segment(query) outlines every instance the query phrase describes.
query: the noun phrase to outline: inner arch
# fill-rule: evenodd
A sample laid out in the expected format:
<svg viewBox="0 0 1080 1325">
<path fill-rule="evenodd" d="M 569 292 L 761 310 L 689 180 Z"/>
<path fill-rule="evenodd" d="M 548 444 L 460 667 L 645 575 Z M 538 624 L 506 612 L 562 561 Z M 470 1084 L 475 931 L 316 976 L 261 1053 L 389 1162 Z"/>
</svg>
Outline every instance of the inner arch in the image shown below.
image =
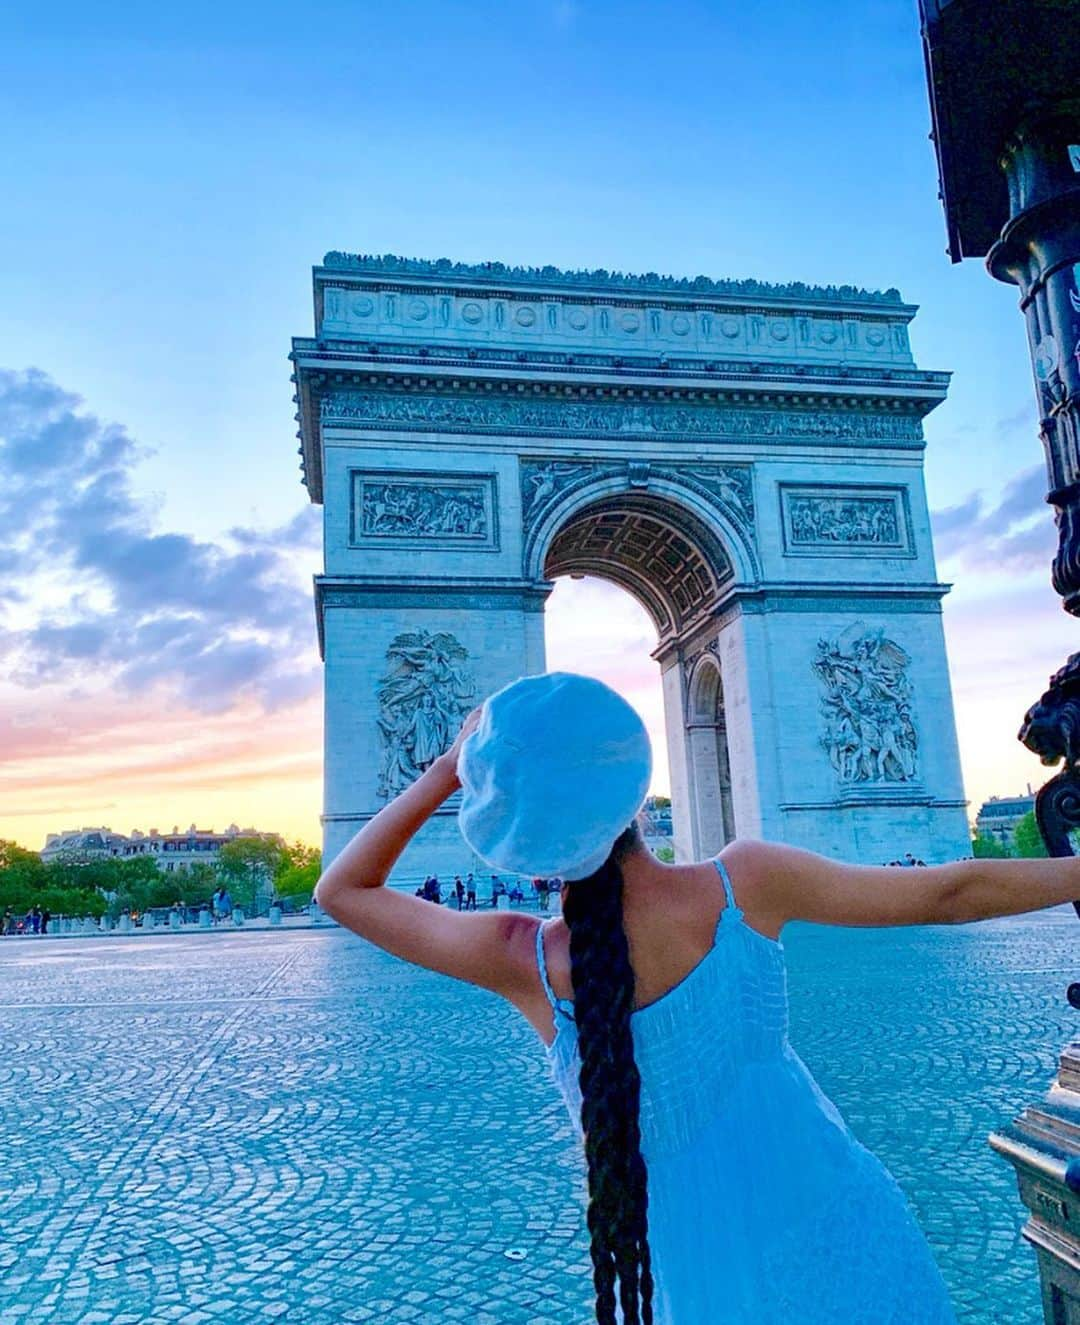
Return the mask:
<svg viewBox="0 0 1080 1325">
<path fill-rule="evenodd" d="M 635 493 L 600 499 L 574 512 L 552 539 L 544 561 L 544 577 L 551 580 L 564 575 L 593 575 L 619 584 L 641 602 L 656 626 L 661 641 L 681 633 L 716 603 L 722 585 L 733 577 L 733 566 L 718 537 L 695 516 L 665 500 Z"/>
</svg>

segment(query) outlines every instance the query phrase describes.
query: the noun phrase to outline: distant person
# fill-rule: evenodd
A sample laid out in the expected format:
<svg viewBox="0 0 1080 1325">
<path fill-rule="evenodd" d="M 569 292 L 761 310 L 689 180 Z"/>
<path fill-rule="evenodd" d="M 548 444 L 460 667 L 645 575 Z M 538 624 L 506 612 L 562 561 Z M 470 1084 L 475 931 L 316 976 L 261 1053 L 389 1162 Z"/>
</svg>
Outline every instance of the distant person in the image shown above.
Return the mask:
<svg viewBox="0 0 1080 1325">
<path fill-rule="evenodd" d="M 455 876 L 454 891 L 457 903 L 457 908 L 460 912 L 464 907 L 465 890 L 464 884 L 460 876 Z"/>
<path fill-rule="evenodd" d="M 40 920 L 40 932 L 43 936 L 47 933 L 48 925 L 52 917 L 48 908 L 43 907 L 41 911 Z"/>
<path fill-rule="evenodd" d="M 537 896 L 540 909 L 546 912 L 549 908 L 550 904 L 550 882 L 546 877 L 542 877 L 537 880 Z"/>
<path fill-rule="evenodd" d="M 491 874 L 491 904 L 492 908 L 497 908 L 498 904 L 498 900 L 505 890 L 501 881 L 497 875 Z"/>
<path fill-rule="evenodd" d="M 5 936 L 12 936 L 14 932 L 14 925 L 15 923 L 12 909 L 10 906 L 5 909 L 3 916 L 2 925 L 0 925 L 0 932 Z"/>
<path fill-rule="evenodd" d="M 476 886 L 473 872 L 470 871 L 466 877 L 466 909 L 474 911 L 477 909 L 477 901 Z"/>
<path fill-rule="evenodd" d="M 231 897 L 226 886 L 222 884 L 212 896 L 212 910 L 215 924 L 227 920 L 231 915 L 233 905 Z"/>
</svg>

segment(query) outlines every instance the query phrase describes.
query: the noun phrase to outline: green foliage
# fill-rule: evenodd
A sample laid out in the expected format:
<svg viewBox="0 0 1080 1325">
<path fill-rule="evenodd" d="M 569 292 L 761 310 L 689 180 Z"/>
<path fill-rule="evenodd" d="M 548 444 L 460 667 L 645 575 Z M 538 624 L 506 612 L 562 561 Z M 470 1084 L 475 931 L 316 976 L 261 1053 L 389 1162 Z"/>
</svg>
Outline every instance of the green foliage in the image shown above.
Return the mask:
<svg viewBox="0 0 1080 1325">
<path fill-rule="evenodd" d="M 321 873 L 321 854 L 318 849 L 299 842 L 294 842 L 284 847 L 275 878 L 275 891 L 279 897 L 297 897 L 309 899 Z"/>
<path fill-rule="evenodd" d="M 977 858 L 1005 858 L 1011 856 L 1012 852 L 991 834 L 979 833 L 972 838 L 972 855 Z"/>
<path fill-rule="evenodd" d="M 668 797 L 660 795 L 653 796 L 653 803 L 657 809 L 670 809 L 671 805 L 671 799 Z"/>
<path fill-rule="evenodd" d="M 670 846 L 662 846 L 656 849 L 655 854 L 656 859 L 663 863 L 670 864 L 674 863 L 674 848 Z"/>
<path fill-rule="evenodd" d="M 197 906 L 203 903 L 208 903 L 221 882 L 216 867 L 209 862 L 198 861 L 187 870 L 178 872 L 172 877 L 177 894 L 177 899 L 187 905 Z"/>
<path fill-rule="evenodd" d="M 221 881 L 228 888 L 234 905 L 254 911 L 257 898 L 270 893 L 286 850 L 284 843 L 279 838 L 236 837 L 221 848 L 218 864 L 218 873 Z"/>
<path fill-rule="evenodd" d="M 1038 829 L 1034 811 L 1029 811 L 1017 823 L 1013 833 L 1013 851 L 1015 855 L 1024 858 L 1037 858 L 1046 857 L 1048 853 Z"/>
<path fill-rule="evenodd" d="M 10 908 L 17 915 L 24 915 L 36 905 L 54 915 L 102 915 L 107 902 L 101 892 L 83 876 L 72 861 L 43 863 L 38 853 L 25 849 L 10 841 L 0 840 L 0 913 Z"/>
</svg>

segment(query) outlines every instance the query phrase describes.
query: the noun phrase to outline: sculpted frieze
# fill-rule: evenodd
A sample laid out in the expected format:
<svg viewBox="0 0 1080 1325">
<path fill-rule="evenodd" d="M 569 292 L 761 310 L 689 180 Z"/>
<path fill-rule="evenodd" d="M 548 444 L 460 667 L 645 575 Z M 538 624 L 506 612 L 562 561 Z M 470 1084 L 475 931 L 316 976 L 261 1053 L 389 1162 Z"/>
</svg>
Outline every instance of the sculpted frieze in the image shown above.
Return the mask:
<svg viewBox="0 0 1080 1325">
<path fill-rule="evenodd" d="M 476 703 L 476 682 L 468 666 L 469 653 L 455 636 L 447 632 L 431 633 L 421 630 L 397 635 L 387 649 L 387 669 L 376 688 L 379 705 L 378 725 L 383 749 L 377 791 L 382 799 L 392 799 L 449 749 L 465 715 Z"/>
<path fill-rule="evenodd" d="M 825 729 L 820 739 L 839 781 L 844 785 L 906 783 L 916 778 L 918 739 L 913 719 L 911 682 L 907 672 L 911 657 L 881 630 L 868 630 L 859 622 L 834 640 L 819 639 L 811 668 L 826 691 L 820 703 Z"/>
<path fill-rule="evenodd" d="M 321 414 L 325 422 L 339 421 L 412 430 L 463 431 L 547 435 L 585 436 L 730 437 L 844 439 L 919 442 L 923 436 L 919 419 L 896 414 L 732 408 L 720 403 L 696 405 L 677 403 L 589 402 L 510 398 L 492 396 L 344 391 L 322 397 Z"/>
</svg>

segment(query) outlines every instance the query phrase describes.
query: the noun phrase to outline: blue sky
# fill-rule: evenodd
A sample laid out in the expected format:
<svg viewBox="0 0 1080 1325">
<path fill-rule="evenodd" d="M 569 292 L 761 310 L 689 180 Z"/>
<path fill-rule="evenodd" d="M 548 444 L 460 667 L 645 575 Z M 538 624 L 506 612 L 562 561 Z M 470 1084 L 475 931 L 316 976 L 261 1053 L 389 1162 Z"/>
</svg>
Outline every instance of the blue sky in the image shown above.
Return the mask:
<svg viewBox="0 0 1080 1325">
<path fill-rule="evenodd" d="M 1076 641 L 1047 581 L 1053 529 L 1042 500 L 1041 461 L 1026 344 L 1015 292 L 990 280 L 978 263 L 947 262 L 914 0 L 850 4 L 559 3 L 229 4 L 172 6 L 66 4 L 0 15 L 0 138 L 8 183 L 0 228 L 0 369 L 45 373 L 58 395 L 12 386 L 8 404 L 22 419 L 38 402 L 39 468 L 60 414 L 122 427 L 130 444 L 113 460 L 124 538 L 173 539 L 179 565 L 201 566 L 182 611 L 207 642 L 225 631 L 214 587 L 258 543 L 265 585 L 318 561 L 298 472 L 287 358 L 289 336 L 311 330 L 310 269 L 328 249 L 890 287 L 922 306 L 911 333 L 920 366 L 954 371 L 950 400 L 928 419 L 927 486 L 938 519 L 940 576 L 957 584 L 945 611 L 969 797 L 1014 792 L 1041 769 L 1012 739 L 1023 710 Z M 151 643 L 138 674 L 84 634 L 80 653 L 39 626 L 105 617 L 112 633 L 143 610 L 111 559 L 89 547 L 40 482 L 33 488 L 53 567 L 67 559 L 82 575 L 45 581 L 44 561 L 21 545 L 18 583 L 34 586 L 0 635 L 18 661 L 0 690 L 0 738 L 19 732 L 18 760 L 0 782 L 0 833 L 29 841 L 64 821 L 138 823 L 161 802 L 160 820 L 270 816 L 280 796 L 302 807 L 290 828 L 314 840 L 318 797 L 318 698 L 297 678 L 316 674 L 306 648 L 306 595 L 291 581 L 297 622 L 259 637 L 275 681 L 254 694 L 218 657 L 206 683 L 179 674 L 176 654 Z M 150 779 L 153 749 L 147 745 L 135 797 L 118 771 L 111 790 L 90 797 L 34 761 L 59 732 L 79 732 L 83 783 L 115 755 L 120 722 L 167 712 L 175 733 L 189 732 L 194 694 L 213 698 L 213 734 L 234 728 L 215 765 L 236 775 L 208 800 L 200 783 Z M 572 591 L 559 588 L 551 617 L 556 657 L 573 652 Z M 643 629 L 631 610 L 612 606 L 613 658 Z M 232 628 L 237 661 L 267 621 Z M 83 446 L 83 474 L 102 461 Z M 65 484 L 59 453 L 50 481 Z M 87 706 L 109 718 L 94 729 Z"/>
</svg>

